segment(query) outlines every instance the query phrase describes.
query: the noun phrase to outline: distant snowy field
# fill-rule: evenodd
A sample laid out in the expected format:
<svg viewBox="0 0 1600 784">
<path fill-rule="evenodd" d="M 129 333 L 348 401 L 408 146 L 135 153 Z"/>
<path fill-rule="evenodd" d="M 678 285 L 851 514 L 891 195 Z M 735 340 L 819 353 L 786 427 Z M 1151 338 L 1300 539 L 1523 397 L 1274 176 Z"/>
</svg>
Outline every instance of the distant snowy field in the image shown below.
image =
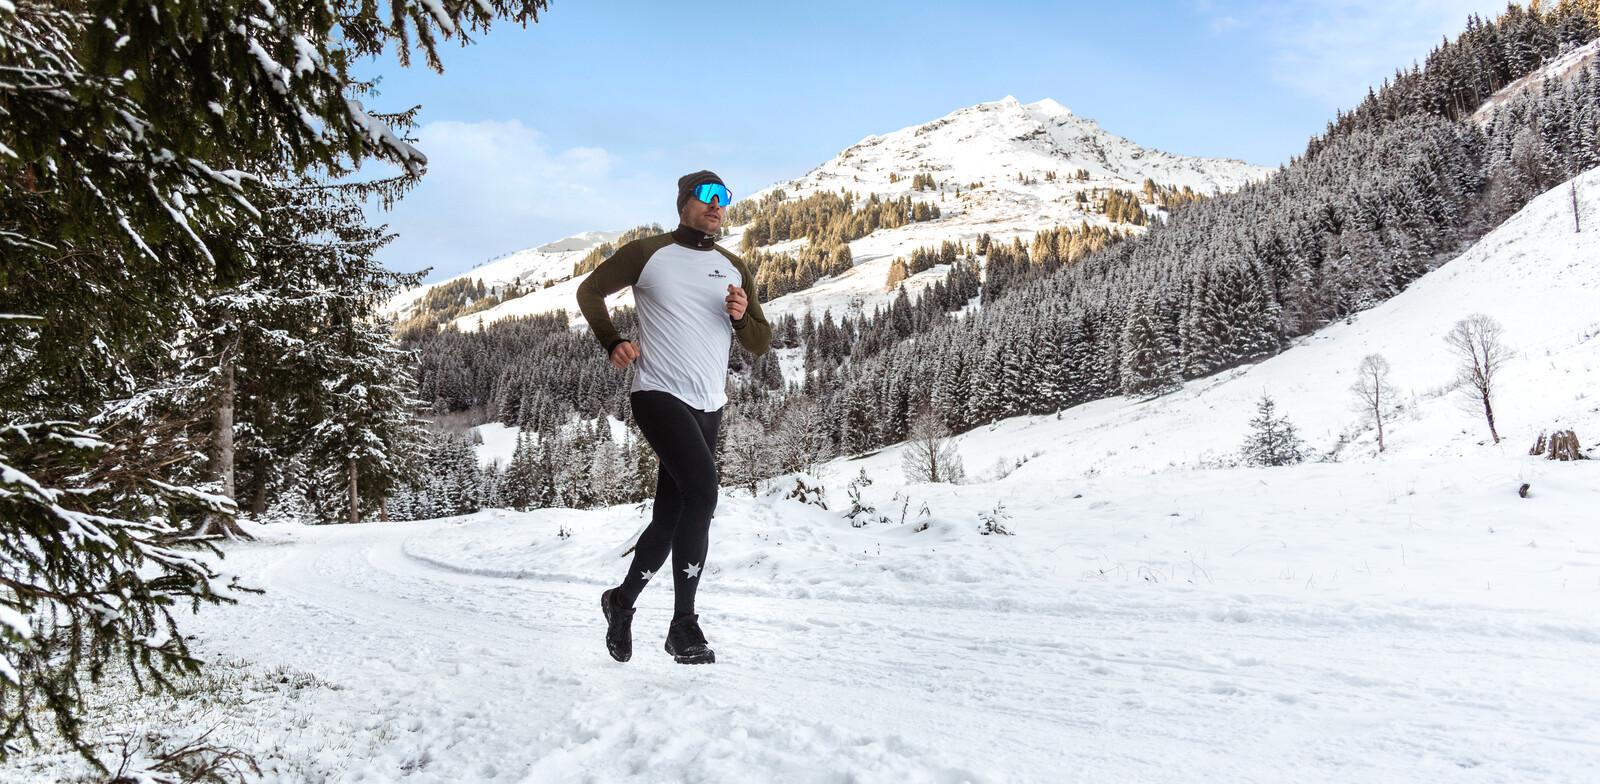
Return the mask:
<svg viewBox="0 0 1600 784">
<path fill-rule="evenodd" d="M 666 584 L 645 591 L 636 620 L 634 661 L 618 665 L 605 654 L 598 593 L 619 580 L 647 509 L 488 511 L 456 519 L 354 526 L 255 526 L 261 541 L 230 547 L 226 567 L 267 592 L 188 621 L 206 656 L 244 662 L 268 682 L 314 685 L 253 689 L 212 737 L 262 754 L 267 781 L 458 782 L 1506 782 L 1594 780 L 1600 762 L 1600 496 L 1600 461 L 1555 463 L 1525 454 L 1538 432 L 1571 426 L 1591 447 L 1600 436 L 1600 171 L 1579 178 L 1584 233 L 1575 233 L 1566 185 L 1543 196 L 1469 251 L 1393 299 L 1257 365 L 1203 380 L 1155 401 L 1104 400 L 1052 416 L 1010 419 L 957 439 L 971 481 L 960 485 L 906 484 L 897 447 L 819 467 L 829 509 L 783 498 L 790 477 L 757 497 L 725 493 L 718 508 L 699 606 L 718 664 L 680 667 L 659 649 L 672 604 Z M 1454 364 L 1441 337 L 1457 319 L 1481 311 L 1500 320 L 1513 350 L 1496 406 L 1504 443 L 1490 444 L 1482 417 L 1444 393 Z M 1226 468 L 1264 391 L 1323 454 L 1339 448 L 1336 461 L 1275 468 Z M 1382 455 L 1350 407 L 1354 367 L 1370 352 L 1384 353 L 1406 398 Z M 861 495 L 889 520 L 854 528 L 842 517 L 848 484 L 863 468 L 874 480 Z M 0 768 L 0 781 L 54 781 L 71 765 L 63 756 Z M 980 535 L 982 516 L 997 517 L 1014 535 Z M 514 432 L 490 428 L 484 448 L 504 450 Z M 204 714 L 187 725 L 202 732 L 219 714 Z"/>
</svg>

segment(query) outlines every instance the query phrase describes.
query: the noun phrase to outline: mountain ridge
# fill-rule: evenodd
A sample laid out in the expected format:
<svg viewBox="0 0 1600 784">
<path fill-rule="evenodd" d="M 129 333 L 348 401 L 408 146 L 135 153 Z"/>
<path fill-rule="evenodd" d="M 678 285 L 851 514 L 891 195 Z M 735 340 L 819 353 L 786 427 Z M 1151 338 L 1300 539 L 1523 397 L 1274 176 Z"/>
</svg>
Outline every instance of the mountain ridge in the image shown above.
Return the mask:
<svg viewBox="0 0 1600 784">
<path fill-rule="evenodd" d="M 879 295 L 889 262 L 916 247 L 951 240 L 971 242 L 984 233 L 1009 241 L 1062 223 L 1111 223 L 1076 198 L 1079 191 L 1136 190 L 1147 177 L 1166 187 L 1188 186 L 1204 193 L 1233 189 L 1269 175 L 1274 169 L 1229 159 L 1179 156 L 1143 147 L 1101 129 L 1095 120 L 1080 117 L 1052 98 L 1025 105 L 1009 95 L 1002 99 L 961 108 L 936 119 L 880 135 L 872 134 L 800 177 L 781 182 L 743 198 L 759 199 L 781 190 L 789 200 L 843 185 L 856 193 L 938 203 L 944 218 L 877 232 L 852 244 L 857 264 L 825 291 L 796 291 L 770 309 L 774 313 L 845 306 L 870 308 Z M 431 287 L 463 279 L 479 279 L 495 292 L 517 283 L 529 293 L 454 321 L 463 330 L 502 319 L 566 309 L 575 316 L 574 297 L 581 276 L 569 277 L 571 263 L 622 232 L 588 232 L 523 251 L 447 280 L 402 293 L 391 300 L 388 311 L 404 317 Z M 930 174 L 938 183 L 926 190 L 913 187 L 913 174 Z M 732 227 L 722 244 L 737 251 L 743 227 Z M 631 293 L 623 292 L 611 304 L 631 304 Z M 768 250 L 795 250 L 797 242 L 769 246 Z M 932 281 L 908 281 L 912 293 Z M 1085 169 L 1087 179 L 1076 179 L 1074 169 Z"/>
</svg>

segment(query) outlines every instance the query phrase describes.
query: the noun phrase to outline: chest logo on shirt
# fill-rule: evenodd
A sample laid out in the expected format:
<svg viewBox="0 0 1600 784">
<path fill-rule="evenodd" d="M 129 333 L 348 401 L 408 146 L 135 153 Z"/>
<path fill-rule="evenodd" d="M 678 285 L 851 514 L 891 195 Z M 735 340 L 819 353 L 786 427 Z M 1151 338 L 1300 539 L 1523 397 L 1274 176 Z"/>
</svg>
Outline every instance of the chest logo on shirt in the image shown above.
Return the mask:
<svg viewBox="0 0 1600 784">
<path fill-rule="evenodd" d="M 728 276 L 721 273 L 719 268 L 712 271 L 714 272 L 708 274 L 708 277 L 720 279 L 726 279 Z"/>
</svg>

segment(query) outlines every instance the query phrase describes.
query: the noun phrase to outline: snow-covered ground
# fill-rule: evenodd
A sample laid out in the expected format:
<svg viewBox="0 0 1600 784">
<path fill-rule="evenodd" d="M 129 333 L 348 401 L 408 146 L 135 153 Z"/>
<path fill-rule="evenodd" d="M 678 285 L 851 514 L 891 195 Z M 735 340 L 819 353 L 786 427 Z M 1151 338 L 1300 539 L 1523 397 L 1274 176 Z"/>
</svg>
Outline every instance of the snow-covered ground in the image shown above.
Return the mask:
<svg viewBox="0 0 1600 784">
<path fill-rule="evenodd" d="M 1600 607 L 1600 465 L 1539 463 L 1525 456 L 1424 463 L 1334 464 L 1041 481 L 1019 479 L 957 487 L 868 487 L 892 521 L 853 529 L 837 512 L 843 483 L 828 479 L 832 511 L 773 496 L 722 499 L 699 608 L 718 663 L 685 668 L 659 649 L 672 597 L 658 585 L 640 599 L 634 661 L 618 665 L 605 654 L 597 595 L 627 568 L 622 553 L 643 522 L 642 510 L 489 512 L 452 520 L 346 527 L 261 529 L 262 541 L 231 548 L 227 565 L 267 593 L 189 622 L 209 652 L 315 678 L 322 687 L 255 693 L 252 723 L 222 736 L 263 753 L 267 781 L 364 781 L 447 782 L 768 782 L 1579 781 L 1600 765 L 1600 631 L 1593 622 Z M 1012 536 L 979 536 L 979 516 L 1003 500 Z M 1520 473 L 1536 474 L 1531 498 L 1518 499 L 1513 485 Z M 894 493 L 910 495 L 902 524 Z"/>
<path fill-rule="evenodd" d="M 1575 234 L 1565 186 L 1542 197 L 1473 249 L 1388 302 L 1261 363 L 1150 402 L 1107 400 L 1048 417 L 1013 419 L 959 438 L 971 481 L 960 485 L 906 484 L 895 448 L 818 467 L 828 509 L 786 498 L 787 478 L 758 497 L 727 493 L 719 505 L 698 609 L 718 663 L 684 668 L 660 650 L 672 593 L 660 584 L 641 597 L 633 662 L 618 665 L 605 654 L 598 593 L 620 579 L 647 509 L 497 511 L 443 520 L 333 527 L 255 526 L 260 541 L 230 547 L 226 567 L 266 592 L 186 622 L 205 654 L 255 673 L 221 713 L 201 713 L 190 732 L 223 723 L 212 738 L 258 753 L 269 781 L 542 782 L 1587 781 L 1600 766 L 1600 463 L 1556 463 L 1525 454 L 1538 430 L 1572 426 L 1591 445 L 1600 429 L 1600 230 Z M 1459 317 L 1479 310 L 1500 319 L 1517 357 L 1506 365 L 1497 409 L 1505 443 L 1490 445 L 1481 417 L 1436 394 L 1451 373 L 1441 334 Z M 1346 430 L 1357 437 L 1331 462 L 1276 468 L 1216 468 L 1238 444 L 1262 390 L 1324 451 Z M 1381 457 L 1347 405 L 1355 363 L 1372 351 L 1385 353 L 1408 400 Z M 843 518 L 849 481 L 863 470 L 875 480 L 860 493 L 886 519 L 856 528 Z M 0 780 L 52 781 L 71 765 L 64 756 L 12 763 Z M 1600 171 L 1579 181 L 1585 225 L 1600 228 Z M 980 535 L 986 515 L 1013 535 Z M 507 440 L 491 427 L 484 446 Z"/>
</svg>

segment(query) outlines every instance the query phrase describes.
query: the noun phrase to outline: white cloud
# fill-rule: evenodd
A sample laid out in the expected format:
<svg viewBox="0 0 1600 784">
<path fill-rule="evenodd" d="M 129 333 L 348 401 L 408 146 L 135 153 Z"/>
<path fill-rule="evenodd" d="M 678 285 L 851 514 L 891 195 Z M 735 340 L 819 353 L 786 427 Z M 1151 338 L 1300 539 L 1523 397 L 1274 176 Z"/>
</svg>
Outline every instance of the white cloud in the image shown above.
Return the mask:
<svg viewBox="0 0 1600 784">
<path fill-rule="evenodd" d="M 1274 54 L 1274 79 L 1338 108 L 1348 108 L 1397 70 L 1421 61 L 1446 36 L 1454 37 L 1465 29 L 1466 17 L 1475 12 L 1489 19 L 1506 7 L 1504 1 L 1478 0 L 1413 0 L 1397 3 L 1387 0 L 1319 0 L 1285 3 L 1223 2 L 1216 0 L 1199 0 L 1194 5 L 1196 14 L 1208 20 L 1214 35 L 1258 36 Z"/>
<path fill-rule="evenodd" d="M 602 148 L 585 146 L 552 151 L 540 132 L 515 120 L 471 123 L 444 121 L 430 123 L 419 129 L 417 146 L 429 157 L 428 171 L 421 183 L 388 214 L 373 215 L 401 236 L 383 252 L 382 261 L 392 269 L 409 271 L 434 266 L 433 279 L 456 274 L 491 258 L 585 231 L 619 229 L 671 217 L 674 183 L 638 170 Z"/>
</svg>

